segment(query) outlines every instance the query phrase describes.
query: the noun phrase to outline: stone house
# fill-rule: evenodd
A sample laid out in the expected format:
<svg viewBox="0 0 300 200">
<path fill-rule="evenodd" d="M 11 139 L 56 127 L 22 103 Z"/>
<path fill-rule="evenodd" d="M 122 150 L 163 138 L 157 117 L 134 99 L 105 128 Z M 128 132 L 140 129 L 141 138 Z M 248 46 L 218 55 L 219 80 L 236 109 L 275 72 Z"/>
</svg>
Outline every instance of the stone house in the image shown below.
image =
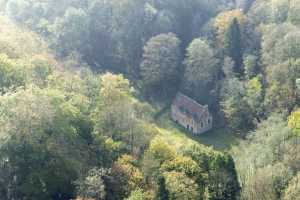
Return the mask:
<svg viewBox="0 0 300 200">
<path fill-rule="evenodd" d="M 184 127 L 188 130 L 194 134 L 201 134 L 211 129 L 212 127 L 213 119 L 211 114 L 208 109 L 207 105 L 204 106 L 196 102 L 196 101 L 181 93 L 178 93 L 173 101 L 171 108 L 171 116 L 172 120 Z"/>
</svg>

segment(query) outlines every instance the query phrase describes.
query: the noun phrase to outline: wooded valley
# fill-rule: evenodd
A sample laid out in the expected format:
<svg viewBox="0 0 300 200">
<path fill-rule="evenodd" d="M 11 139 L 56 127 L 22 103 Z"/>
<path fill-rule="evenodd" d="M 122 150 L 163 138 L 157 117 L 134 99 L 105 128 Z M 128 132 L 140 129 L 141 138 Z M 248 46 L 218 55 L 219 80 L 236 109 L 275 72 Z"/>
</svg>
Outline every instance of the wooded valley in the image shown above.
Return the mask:
<svg viewBox="0 0 300 200">
<path fill-rule="evenodd" d="M 0 0 L 0 200 L 300 200 L 300 0 L 53 0 L 49 1 L 31 0 Z M 171 105 L 178 93 L 184 94 L 199 105 L 207 105 L 213 121 L 212 129 L 197 136 L 171 120 Z"/>
</svg>

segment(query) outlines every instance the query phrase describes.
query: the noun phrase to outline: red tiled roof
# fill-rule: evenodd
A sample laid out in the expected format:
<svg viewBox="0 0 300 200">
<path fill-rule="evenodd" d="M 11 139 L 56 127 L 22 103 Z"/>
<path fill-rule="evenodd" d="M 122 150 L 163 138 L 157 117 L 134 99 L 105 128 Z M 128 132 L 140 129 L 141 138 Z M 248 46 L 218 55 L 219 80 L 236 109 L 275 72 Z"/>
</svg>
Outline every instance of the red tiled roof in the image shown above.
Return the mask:
<svg viewBox="0 0 300 200">
<path fill-rule="evenodd" d="M 187 96 L 181 93 L 178 93 L 173 101 L 173 105 L 177 107 L 180 111 L 186 115 L 193 117 L 195 121 L 201 121 L 201 119 L 206 118 L 209 116 L 208 106 L 204 106 L 198 103 L 194 100 Z"/>
</svg>

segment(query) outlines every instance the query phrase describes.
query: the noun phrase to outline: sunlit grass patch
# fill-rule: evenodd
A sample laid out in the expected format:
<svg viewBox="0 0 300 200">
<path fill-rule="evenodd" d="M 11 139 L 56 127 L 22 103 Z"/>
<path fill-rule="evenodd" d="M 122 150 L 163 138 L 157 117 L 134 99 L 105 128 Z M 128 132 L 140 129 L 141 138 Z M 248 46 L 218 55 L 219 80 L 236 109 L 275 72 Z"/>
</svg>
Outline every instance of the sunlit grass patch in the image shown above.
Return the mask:
<svg viewBox="0 0 300 200">
<path fill-rule="evenodd" d="M 226 129 L 218 129 L 212 130 L 198 136 L 194 135 L 182 127 L 171 120 L 170 115 L 170 110 L 167 110 L 156 119 L 157 126 L 159 127 L 159 132 L 162 133 L 162 137 L 168 141 L 168 143 L 172 144 L 179 149 L 183 145 L 188 145 L 198 143 L 208 146 L 211 146 L 216 149 L 225 151 L 230 149 L 232 146 L 237 144 L 239 140 L 235 135 Z"/>
</svg>

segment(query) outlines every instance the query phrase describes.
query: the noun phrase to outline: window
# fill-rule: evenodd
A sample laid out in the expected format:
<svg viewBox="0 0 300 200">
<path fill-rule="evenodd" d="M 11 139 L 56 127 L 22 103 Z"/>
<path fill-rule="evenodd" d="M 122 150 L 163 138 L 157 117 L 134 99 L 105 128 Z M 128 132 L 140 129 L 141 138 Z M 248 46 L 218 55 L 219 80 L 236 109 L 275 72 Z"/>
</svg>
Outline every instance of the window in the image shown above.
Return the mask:
<svg viewBox="0 0 300 200">
<path fill-rule="evenodd" d="M 212 123 L 211 122 L 209 118 L 208 120 L 208 124 Z"/>
<path fill-rule="evenodd" d="M 201 128 L 203 128 L 203 122 L 201 122 Z"/>
</svg>

